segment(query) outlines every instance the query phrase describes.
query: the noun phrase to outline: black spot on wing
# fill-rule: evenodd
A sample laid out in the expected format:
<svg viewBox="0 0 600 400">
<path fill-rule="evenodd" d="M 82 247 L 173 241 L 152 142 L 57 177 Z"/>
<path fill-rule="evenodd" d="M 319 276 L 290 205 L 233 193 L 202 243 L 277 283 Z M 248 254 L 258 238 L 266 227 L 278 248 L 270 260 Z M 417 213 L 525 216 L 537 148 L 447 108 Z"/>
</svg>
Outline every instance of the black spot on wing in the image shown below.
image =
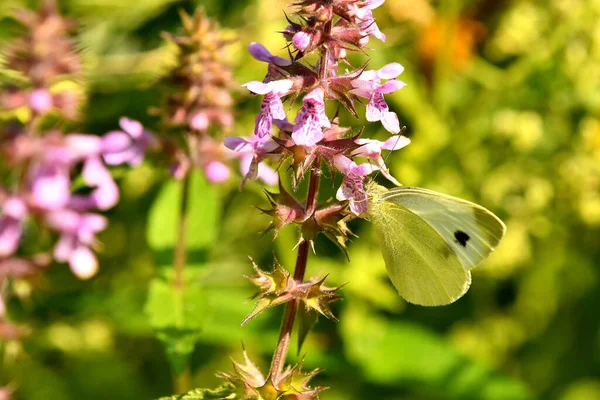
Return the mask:
<svg viewBox="0 0 600 400">
<path fill-rule="evenodd" d="M 455 239 L 464 247 L 466 247 L 466 245 L 470 237 L 468 234 L 462 231 L 459 230 L 454 233 L 454 235 Z"/>
</svg>

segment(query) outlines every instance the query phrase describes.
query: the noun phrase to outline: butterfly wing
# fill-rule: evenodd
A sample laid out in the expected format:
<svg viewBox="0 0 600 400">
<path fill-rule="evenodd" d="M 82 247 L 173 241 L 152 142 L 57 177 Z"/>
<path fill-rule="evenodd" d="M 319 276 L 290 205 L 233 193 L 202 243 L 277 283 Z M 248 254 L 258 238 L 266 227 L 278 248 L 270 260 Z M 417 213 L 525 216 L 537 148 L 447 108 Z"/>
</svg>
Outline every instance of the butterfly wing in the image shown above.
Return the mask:
<svg viewBox="0 0 600 400">
<path fill-rule="evenodd" d="M 388 272 L 391 280 L 401 296 L 409 302 L 420 305 L 433 306 L 449 304 L 461 297 L 469 288 L 471 281 L 470 272 L 462 266 L 455 253 L 442 236 L 425 220 L 410 210 L 393 202 L 383 201 L 374 201 L 370 206 L 370 213 L 371 219 L 381 240 L 383 254 Z"/>
<path fill-rule="evenodd" d="M 469 271 L 476 267 L 492 253 L 498 245 L 504 235 L 506 228 L 504 224 L 498 217 L 488 210 L 474 203 L 461 199 L 425 189 L 413 187 L 398 187 L 390 190 L 380 197 L 383 202 L 390 202 L 406 208 L 422 219 L 440 235 L 456 255 L 465 269 Z"/>
</svg>

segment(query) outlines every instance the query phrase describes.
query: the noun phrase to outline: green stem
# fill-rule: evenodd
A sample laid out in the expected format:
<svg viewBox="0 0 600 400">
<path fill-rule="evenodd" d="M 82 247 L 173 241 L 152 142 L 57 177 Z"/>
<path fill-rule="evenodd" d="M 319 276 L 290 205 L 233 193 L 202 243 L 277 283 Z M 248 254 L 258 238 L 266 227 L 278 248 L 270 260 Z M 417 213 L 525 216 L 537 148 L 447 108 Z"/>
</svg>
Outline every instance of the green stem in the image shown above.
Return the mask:
<svg viewBox="0 0 600 400">
<path fill-rule="evenodd" d="M 174 271 L 173 285 L 175 300 L 176 323 L 181 326 L 184 322 L 184 317 L 183 313 L 184 307 L 184 272 L 187 259 L 187 230 L 188 212 L 190 175 L 188 172 L 182 182 L 182 192 L 180 202 L 179 218 L 177 228 L 177 241 L 173 259 Z M 188 365 L 181 375 L 177 375 L 173 372 L 173 385 L 176 393 L 179 394 L 187 392 L 192 389 L 191 369 Z"/>
</svg>

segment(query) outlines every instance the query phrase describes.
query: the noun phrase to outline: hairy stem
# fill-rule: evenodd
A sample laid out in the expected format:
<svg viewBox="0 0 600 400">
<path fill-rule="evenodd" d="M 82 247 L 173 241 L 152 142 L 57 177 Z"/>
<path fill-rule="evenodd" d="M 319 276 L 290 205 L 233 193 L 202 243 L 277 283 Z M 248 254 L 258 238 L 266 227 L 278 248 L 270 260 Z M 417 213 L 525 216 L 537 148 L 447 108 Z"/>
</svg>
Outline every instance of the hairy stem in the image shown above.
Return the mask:
<svg viewBox="0 0 600 400">
<path fill-rule="evenodd" d="M 271 378 L 273 382 L 278 382 L 284 367 L 287 354 L 289 348 L 290 340 L 295 318 L 299 305 L 299 300 L 295 299 L 288 303 L 285 310 L 277 347 L 273 356 L 270 371 Z M 305 209 L 307 218 L 311 218 L 316 208 L 318 190 L 320 178 L 320 162 L 318 159 L 311 171 L 308 191 Z M 308 241 L 304 241 L 299 245 L 298 252 L 293 278 L 300 284 L 303 280 L 306 269 L 310 245 Z"/>
</svg>

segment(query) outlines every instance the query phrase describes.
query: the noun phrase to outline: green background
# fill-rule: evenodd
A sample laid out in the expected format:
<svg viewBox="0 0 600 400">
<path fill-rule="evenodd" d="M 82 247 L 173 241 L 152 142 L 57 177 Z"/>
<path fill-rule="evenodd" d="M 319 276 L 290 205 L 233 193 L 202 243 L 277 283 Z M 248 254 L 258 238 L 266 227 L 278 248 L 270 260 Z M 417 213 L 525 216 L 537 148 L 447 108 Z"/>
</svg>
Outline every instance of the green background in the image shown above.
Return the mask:
<svg viewBox="0 0 600 400">
<path fill-rule="evenodd" d="M 376 69 L 392 61 L 404 64 L 407 87 L 387 97 L 413 144 L 389 157 L 387 162 L 397 180 L 476 201 L 498 214 L 507 223 L 508 233 L 495 254 L 474 272 L 472 288 L 460 301 L 446 307 L 426 308 L 405 304 L 390 284 L 368 221 L 353 222 L 351 228 L 359 235 L 349 246 L 350 262 L 322 236 L 317 241 L 317 256 L 309 256 L 308 277 L 328 275 L 329 286 L 348 282 L 333 309 L 340 323 L 321 318 L 304 345 L 305 367 L 325 369 L 312 383 L 331 387 L 321 395 L 323 399 L 532 399 L 591 400 L 600 398 L 600 0 L 496 1 L 465 1 L 390 0 L 373 12 L 388 40 L 383 44 L 371 38 L 369 68 Z M 243 276 L 252 274 L 248 254 L 262 267 L 269 267 L 273 250 L 286 269 L 294 268 L 296 231 L 285 228 L 274 244 L 270 235 L 259 235 L 269 222 L 254 206 L 267 206 L 260 184 L 252 182 L 238 192 L 239 175 L 218 186 L 208 186 L 201 175 L 194 176 L 190 255 L 184 305 L 169 297 L 170 254 L 173 246 L 178 190 L 165 171 L 147 162 L 136 170 L 115 169 L 122 192 L 122 202 L 108 213 L 110 226 L 101 236 L 101 272 L 90 281 L 78 281 L 64 265 L 55 265 L 33 282 L 13 282 L 9 313 L 11 320 L 28 327 L 29 335 L 18 341 L 0 343 L 0 386 L 11 383 L 17 390 L 16 399 L 149 399 L 173 393 L 169 361 L 159 338 L 170 341 L 172 352 L 193 348 L 191 360 L 194 387 L 212 387 L 220 383 L 213 373 L 232 369 L 229 357 L 242 361 L 242 344 L 263 370 L 267 369 L 277 336 L 283 309 L 268 310 L 240 329 L 239 324 L 252 309 L 252 287 Z M 160 94 L 154 83 L 170 53 L 159 33 L 178 31 L 178 8 L 191 11 L 200 4 L 238 41 L 228 49 L 237 83 L 263 79 L 266 65 L 250 58 L 245 49 L 250 41 L 259 41 L 281 56 L 286 42 L 277 32 L 286 26 L 283 11 L 290 0 L 177 1 L 65 0 L 60 3 L 63 13 L 78 22 L 77 38 L 85 65 L 85 88 L 88 99 L 79 131 L 101 134 L 117 127 L 119 116 L 137 118 L 153 128 L 147 110 L 159 104 Z M 244 136 L 251 134 L 260 99 L 236 91 L 235 127 L 229 134 Z M 0 44 L 19 34 L 19 27 L 9 17 L 12 7 L 25 5 L 24 1 L 2 0 L 0 7 Z M 384 140 L 386 133 L 378 123 L 367 125 L 366 134 Z M 169 332 L 174 318 L 186 318 L 186 332 Z M 319 197 L 324 201 L 336 192 L 326 183 Z M 366 55 L 353 57 L 356 67 L 367 61 Z"/>
</svg>

